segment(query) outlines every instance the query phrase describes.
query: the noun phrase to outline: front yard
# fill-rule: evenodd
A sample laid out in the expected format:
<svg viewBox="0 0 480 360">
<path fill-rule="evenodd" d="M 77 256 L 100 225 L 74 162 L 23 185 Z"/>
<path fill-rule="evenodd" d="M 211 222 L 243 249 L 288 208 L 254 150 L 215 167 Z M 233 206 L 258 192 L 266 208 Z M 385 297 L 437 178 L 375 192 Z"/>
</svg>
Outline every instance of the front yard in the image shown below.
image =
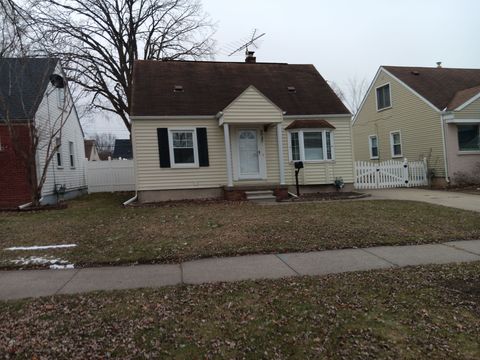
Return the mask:
<svg viewBox="0 0 480 360">
<path fill-rule="evenodd" d="M 0 302 L 0 353 L 9 358 L 61 358 L 78 359 L 115 357 L 122 358 L 174 358 L 181 359 L 204 358 L 257 358 L 392 359 L 480 359 L 480 262 L 463 265 L 433 266 L 290 279 L 195 286 L 181 286 L 159 289 L 93 293 L 84 295 L 60 296 L 30 300 Z"/>
<path fill-rule="evenodd" d="M 78 266 L 109 264 L 176 262 L 194 258 L 254 253 L 263 253 L 316 250 L 383 245 L 434 243 L 443 241 L 480 238 L 480 214 L 476 213 L 422 203 L 402 201 L 347 201 L 269 206 L 261 206 L 250 203 L 188 203 L 171 204 L 158 207 L 123 208 L 119 205 L 132 194 L 97 194 L 70 201 L 69 208 L 64 210 L 26 213 L 0 213 L 0 268 L 25 266 L 19 260 L 30 261 L 32 257 L 63 260 Z M 7 247 L 74 243 L 79 246 L 70 248 L 29 251 L 7 251 Z"/>
</svg>

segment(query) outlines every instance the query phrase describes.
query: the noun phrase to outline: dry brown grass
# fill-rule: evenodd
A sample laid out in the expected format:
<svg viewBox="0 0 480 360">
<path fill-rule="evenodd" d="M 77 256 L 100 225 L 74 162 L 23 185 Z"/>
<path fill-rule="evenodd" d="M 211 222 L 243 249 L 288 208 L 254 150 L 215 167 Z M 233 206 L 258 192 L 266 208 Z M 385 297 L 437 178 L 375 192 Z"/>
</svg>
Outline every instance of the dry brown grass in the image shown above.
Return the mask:
<svg viewBox="0 0 480 360">
<path fill-rule="evenodd" d="M 71 201 L 67 210 L 30 213 L 0 213 L 0 249 L 11 246 L 74 243 L 79 244 L 76 248 L 38 252 L 0 251 L 0 266 L 11 266 L 11 260 L 23 256 L 51 255 L 80 265 L 134 263 L 175 262 L 202 257 L 274 252 L 303 251 L 384 245 L 433 243 L 443 241 L 480 238 L 480 214 L 422 203 L 399 201 L 348 201 L 308 203 L 274 206 L 261 206 L 250 203 L 184 203 L 144 208 L 123 208 L 119 205 L 131 195 L 98 194 Z"/>
</svg>

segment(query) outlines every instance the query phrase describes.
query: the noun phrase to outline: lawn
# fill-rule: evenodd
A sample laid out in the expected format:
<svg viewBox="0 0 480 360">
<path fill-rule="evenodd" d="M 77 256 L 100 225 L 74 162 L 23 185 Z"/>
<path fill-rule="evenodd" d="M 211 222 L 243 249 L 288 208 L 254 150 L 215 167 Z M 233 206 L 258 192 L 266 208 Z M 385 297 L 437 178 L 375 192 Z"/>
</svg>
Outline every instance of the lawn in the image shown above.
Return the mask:
<svg viewBox="0 0 480 360">
<path fill-rule="evenodd" d="M 480 238 L 480 214 L 466 211 L 416 202 L 386 201 L 348 201 L 307 203 L 273 206 L 262 206 L 245 202 L 180 203 L 153 207 L 123 208 L 119 205 L 131 195 L 97 194 L 70 201 L 68 209 L 62 210 L 26 213 L 0 213 L 0 267 L 14 267 L 13 260 L 32 256 L 62 259 L 80 266 L 103 264 L 149 263 L 176 262 L 203 257 L 243 254 L 317 250 L 388 245 L 432 243 L 451 240 Z M 36 251 L 6 251 L 6 247 L 77 243 L 76 248 Z"/>
<path fill-rule="evenodd" d="M 332 275 L 324 277 L 308 277 L 277 280 L 194 286 L 181 286 L 158 289 L 93 293 L 82 295 L 59 296 L 30 300 L 0 302 L 0 353 L 16 358 L 62 358 L 77 359 L 114 357 L 125 358 L 238 358 L 257 359 L 261 358 L 388 359 L 480 359 L 480 262 L 465 265 L 431 266 Z"/>
</svg>

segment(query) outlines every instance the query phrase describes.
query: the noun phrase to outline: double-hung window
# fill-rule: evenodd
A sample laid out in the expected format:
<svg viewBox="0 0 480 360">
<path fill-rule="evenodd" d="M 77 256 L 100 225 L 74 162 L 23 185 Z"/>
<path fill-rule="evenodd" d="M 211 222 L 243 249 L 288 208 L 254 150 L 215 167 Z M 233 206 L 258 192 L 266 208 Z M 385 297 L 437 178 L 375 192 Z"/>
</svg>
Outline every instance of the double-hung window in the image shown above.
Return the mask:
<svg viewBox="0 0 480 360">
<path fill-rule="evenodd" d="M 459 151 L 480 151 L 480 124 L 474 124 L 472 125 L 458 125 L 458 135 Z"/>
<path fill-rule="evenodd" d="M 377 111 L 384 109 L 391 107 L 391 99 L 390 88 L 390 84 L 386 84 L 377 88 L 376 89 Z"/>
<path fill-rule="evenodd" d="M 65 105 L 65 88 L 58 88 L 57 91 L 57 105 L 59 109 L 63 109 Z"/>
<path fill-rule="evenodd" d="M 59 137 L 58 136 L 55 140 L 56 147 L 57 149 L 56 151 L 57 167 L 61 168 L 63 166 L 62 159 L 62 153 L 61 138 Z"/>
<path fill-rule="evenodd" d="M 198 167 L 198 155 L 196 133 L 195 129 L 171 129 L 169 132 L 170 156 L 172 164 L 172 167 Z"/>
<path fill-rule="evenodd" d="M 70 141 L 69 144 L 69 153 L 70 167 L 73 168 L 75 167 L 75 154 L 74 143 Z"/>
<path fill-rule="evenodd" d="M 377 159 L 379 158 L 378 139 L 377 135 L 370 135 L 369 138 L 369 143 L 370 159 Z"/>
<path fill-rule="evenodd" d="M 393 158 L 396 157 L 402 157 L 402 152 L 401 135 L 400 131 L 395 131 L 390 133 L 390 134 L 391 154 Z"/>
<path fill-rule="evenodd" d="M 289 132 L 290 146 L 290 155 L 291 161 L 319 161 L 332 160 L 334 159 L 333 144 L 333 133 L 328 130 L 316 130 L 298 130 Z"/>
</svg>

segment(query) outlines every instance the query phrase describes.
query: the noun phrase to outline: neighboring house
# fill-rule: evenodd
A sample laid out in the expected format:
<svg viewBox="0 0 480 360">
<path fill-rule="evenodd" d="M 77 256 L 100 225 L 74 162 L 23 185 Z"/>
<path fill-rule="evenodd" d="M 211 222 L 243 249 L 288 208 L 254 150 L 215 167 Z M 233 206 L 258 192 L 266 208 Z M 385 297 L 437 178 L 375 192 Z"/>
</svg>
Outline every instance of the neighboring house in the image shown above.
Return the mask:
<svg viewBox="0 0 480 360">
<path fill-rule="evenodd" d="M 114 159 L 132 159 L 133 157 L 131 140 L 129 139 L 116 139 L 115 142 L 114 149 L 112 157 Z"/>
<path fill-rule="evenodd" d="M 100 161 L 100 157 L 98 151 L 95 140 L 84 140 L 84 147 L 86 159 L 89 161 Z"/>
<path fill-rule="evenodd" d="M 295 65 L 276 63 L 257 63 L 251 54 L 244 63 L 219 62 L 159 61 L 136 61 L 134 68 L 131 113 L 133 151 L 139 200 L 143 202 L 188 198 L 219 198 L 236 199 L 245 198 L 245 191 L 258 190 L 273 190 L 278 199 L 286 197 L 288 188 L 293 191 L 295 182 L 294 161 L 303 161 L 305 168 L 300 171 L 299 180 L 304 191 L 317 191 L 323 188 L 331 188 L 336 179 L 342 179 L 349 187 L 353 182 L 353 169 L 351 137 L 351 115 L 313 65 Z"/>
<path fill-rule="evenodd" d="M 401 159 L 418 160 L 427 158 L 429 168 L 433 171 L 435 185 L 442 185 L 460 182 L 462 177 L 469 176 L 480 161 L 480 69 L 465 69 L 443 68 L 437 68 L 386 66 L 380 67 L 353 121 L 354 145 L 355 160 L 381 161 L 392 159 Z"/>
<path fill-rule="evenodd" d="M 0 207 L 13 207 L 27 203 L 31 200 L 32 188 L 28 181 L 39 181 L 42 171 L 46 168 L 46 178 L 42 192 L 42 203 L 54 203 L 60 190 L 67 199 L 87 190 L 84 175 L 84 157 L 83 132 L 75 108 L 69 108 L 73 102 L 59 60 L 49 58 L 1 58 L 0 63 L 0 141 L 1 145 L 0 156 Z M 36 180 L 28 176 L 24 160 L 15 149 L 16 143 L 22 149 L 32 149 L 33 129 L 38 133 L 39 144 L 31 158 L 35 168 Z M 53 129 L 52 124 L 59 118 L 66 119 L 62 131 L 57 134 L 54 142 L 50 141 Z M 53 147 L 60 143 L 59 151 L 55 155 L 49 166 L 45 167 L 48 143 Z M 11 124 L 18 136 L 11 138 L 7 123 Z"/>
</svg>

